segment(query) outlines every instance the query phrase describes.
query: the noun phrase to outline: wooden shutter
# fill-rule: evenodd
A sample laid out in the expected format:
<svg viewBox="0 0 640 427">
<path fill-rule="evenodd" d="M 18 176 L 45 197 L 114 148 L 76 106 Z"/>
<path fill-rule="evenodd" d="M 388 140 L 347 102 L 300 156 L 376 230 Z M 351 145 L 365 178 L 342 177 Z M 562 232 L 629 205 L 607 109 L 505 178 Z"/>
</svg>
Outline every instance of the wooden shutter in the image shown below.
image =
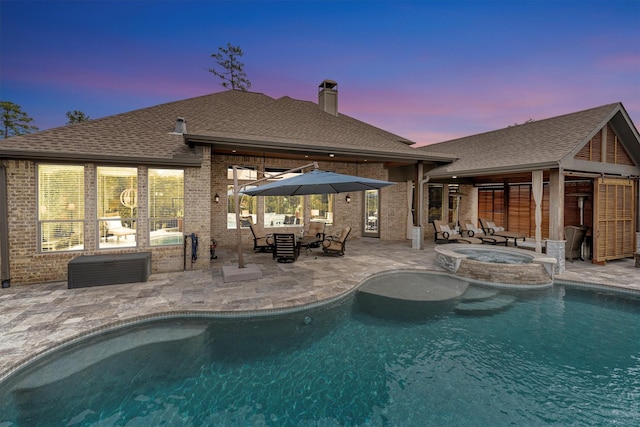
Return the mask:
<svg viewBox="0 0 640 427">
<path fill-rule="evenodd" d="M 530 237 L 535 236 L 535 202 L 533 196 L 531 184 L 510 185 L 509 190 L 508 227 L 510 231 L 523 233 Z M 543 195 L 541 203 L 542 217 L 541 229 L 543 238 L 548 238 L 549 232 L 549 184 L 543 184 Z"/>
<path fill-rule="evenodd" d="M 493 221 L 498 225 L 502 226 L 505 222 L 504 207 L 504 190 L 500 189 L 479 189 L 478 196 L 478 217 L 487 219 Z"/>
<path fill-rule="evenodd" d="M 635 193 L 635 182 L 627 179 L 599 178 L 595 186 L 594 205 L 595 218 L 594 225 L 594 262 L 602 263 L 612 259 L 631 257 L 635 249 Z"/>
</svg>

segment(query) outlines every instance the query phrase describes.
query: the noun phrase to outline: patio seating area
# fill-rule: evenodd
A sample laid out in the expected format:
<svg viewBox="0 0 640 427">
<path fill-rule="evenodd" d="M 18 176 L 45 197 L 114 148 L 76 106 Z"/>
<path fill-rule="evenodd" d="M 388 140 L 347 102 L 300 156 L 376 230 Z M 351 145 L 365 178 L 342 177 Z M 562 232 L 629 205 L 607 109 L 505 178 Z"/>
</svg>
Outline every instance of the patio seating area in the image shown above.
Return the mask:
<svg viewBox="0 0 640 427">
<path fill-rule="evenodd" d="M 3 307 L 2 317 L 4 326 L 0 331 L 0 378 L 22 361 L 54 346 L 94 330 L 124 323 L 141 318 L 171 313 L 218 312 L 249 312 L 257 310 L 276 310 L 311 304 L 341 295 L 352 290 L 370 276 L 378 272 L 408 269 L 442 271 L 435 263 L 434 241 L 425 241 L 425 250 L 413 250 L 410 241 L 384 241 L 368 238 L 349 238 L 349 250 L 341 257 L 323 257 L 321 248 L 311 249 L 307 255 L 301 255 L 295 263 L 274 263 L 271 253 L 253 253 L 250 246 L 245 247 L 244 255 L 247 262 L 256 264 L 262 270 L 263 278 L 248 282 L 224 283 L 221 276 L 222 266 L 238 264 L 235 247 L 216 248 L 217 259 L 211 260 L 211 270 L 189 270 L 182 272 L 152 274 L 146 282 L 133 283 L 74 289 L 67 289 L 67 281 L 32 285 L 15 285 L 0 291 L 0 302 Z M 566 272 L 555 278 L 565 282 L 588 282 L 604 287 L 617 286 L 640 294 L 640 274 L 632 258 L 610 261 L 605 267 L 578 260 L 566 263 Z M 329 270 L 333 272 L 329 277 L 325 272 Z"/>
</svg>

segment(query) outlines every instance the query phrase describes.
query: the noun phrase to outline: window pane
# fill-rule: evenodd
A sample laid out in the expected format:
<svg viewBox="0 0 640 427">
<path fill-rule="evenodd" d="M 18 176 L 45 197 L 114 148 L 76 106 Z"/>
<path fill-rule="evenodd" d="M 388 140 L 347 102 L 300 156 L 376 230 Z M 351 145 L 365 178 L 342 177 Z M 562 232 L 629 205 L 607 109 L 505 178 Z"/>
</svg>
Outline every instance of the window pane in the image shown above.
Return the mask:
<svg viewBox="0 0 640 427">
<path fill-rule="evenodd" d="M 239 194 L 240 212 L 240 217 L 246 217 L 251 216 L 254 223 L 257 223 L 257 198 L 244 194 Z M 236 227 L 235 205 L 234 186 L 232 185 L 228 185 L 227 194 L 227 229 L 235 229 Z M 249 227 L 249 222 L 243 222 L 240 227 L 245 228 Z M 255 186 L 247 186 L 243 189 L 248 189 L 255 188 Z"/>
<path fill-rule="evenodd" d="M 304 196 L 266 196 L 264 199 L 264 227 L 276 227 L 294 225 L 300 225 L 304 223 L 303 213 L 304 213 Z M 282 174 L 289 169 L 275 168 L 265 168 L 265 178 L 277 177 L 272 180 L 280 180 L 293 177 L 302 174 L 302 172 L 290 172 Z"/>
<path fill-rule="evenodd" d="M 169 169 L 149 169 L 149 218 L 150 246 L 178 245 L 183 243 L 184 180 L 184 171 Z"/>
<path fill-rule="evenodd" d="M 135 222 L 137 218 L 137 169 L 122 167 L 97 167 L 97 180 L 98 184 L 97 193 L 100 239 L 99 248 L 119 247 L 129 247 L 136 246 L 136 226 Z"/>
<path fill-rule="evenodd" d="M 264 198 L 264 227 L 279 227 L 285 225 L 299 225 L 304 223 L 303 217 L 304 207 L 303 196 L 268 196 Z"/>
<path fill-rule="evenodd" d="M 253 181 L 257 180 L 257 171 L 252 167 L 238 167 L 236 168 L 238 180 L 245 180 Z M 228 166 L 227 175 L 227 179 L 232 180 L 234 179 L 233 170 L 233 166 Z"/>
<path fill-rule="evenodd" d="M 38 165 L 38 227 L 40 238 L 40 251 L 49 251 L 80 250 L 84 249 L 84 166 L 56 165 Z"/>
<path fill-rule="evenodd" d="M 428 218 L 428 222 L 432 222 L 436 220 L 442 220 L 443 216 L 443 187 L 434 185 L 428 185 L 428 197 L 429 205 Z"/>
<path fill-rule="evenodd" d="M 311 220 L 323 220 L 327 224 L 333 224 L 333 218 L 334 194 L 315 194 L 309 196 Z"/>
</svg>

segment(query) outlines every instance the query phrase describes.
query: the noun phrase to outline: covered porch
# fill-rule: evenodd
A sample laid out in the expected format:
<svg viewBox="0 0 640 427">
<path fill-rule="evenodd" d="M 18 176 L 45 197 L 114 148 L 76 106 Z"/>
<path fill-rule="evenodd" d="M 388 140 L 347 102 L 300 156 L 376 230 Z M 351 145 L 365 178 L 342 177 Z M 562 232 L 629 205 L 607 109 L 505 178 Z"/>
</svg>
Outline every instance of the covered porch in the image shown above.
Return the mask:
<svg viewBox="0 0 640 427">
<path fill-rule="evenodd" d="M 565 257 L 575 249 L 567 246 L 567 226 L 585 229 L 583 241 L 578 242 L 580 257 L 601 265 L 612 260 L 633 257 L 637 251 L 638 211 L 638 178 L 640 174 L 640 136 L 621 104 L 617 103 L 558 117 L 511 126 L 504 129 L 423 147 L 427 151 L 442 152 L 459 156 L 455 162 L 425 172 L 430 185 L 442 185 L 449 222 L 455 223 L 462 218 L 479 223 L 479 218 L 485 218 L 508 230 L 528 236 L 527 240 L 537 239 L 544 240 L 547 254 L 557 259 L 557 274 L 565 270 Z"/>
</svg>

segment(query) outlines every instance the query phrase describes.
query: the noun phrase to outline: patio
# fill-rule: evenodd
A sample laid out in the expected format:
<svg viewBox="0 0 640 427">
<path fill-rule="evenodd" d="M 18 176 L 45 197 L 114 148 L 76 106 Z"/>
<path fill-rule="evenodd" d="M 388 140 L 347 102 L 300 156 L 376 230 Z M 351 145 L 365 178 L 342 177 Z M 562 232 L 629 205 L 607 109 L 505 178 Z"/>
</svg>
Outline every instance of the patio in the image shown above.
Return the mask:
<svg viewBox="0 0 640 427">
<path fill-rule="evenodd" d="M 17 285 L 1 290 L 0 337 L 0 380 L 25 360 L 42 353 L 54 346 L 95 330 L 129 322 L 136 319 L 171 313 L 217 312 L 222 313 L 254 313 L 260 310 L 276 310 L 311 304 L 338 296 L 351 290 L 372 274 L 383 271 L 409 269 L 442 271 L 435 264 L 435 253 L 432 241 L 425 241 L 425 250 L 412 250 L 410 241 L 383 242 L 376 239 L 360 238 L 347 241 L 345 257 L 323 257 L 321 250 L 316 249 L 300 256 L 296 262 L 287 264 L 277 263 L 269 253 L 254 253 L 246 246 L 244 252 L 245 261 L 259 266 L 263 274 L 261 279 L 250 282 L 223 283 L 220 272 L 223 265 L 238 265 L 234 248 L 220 248 L 216 250 L 217 259 L 211 261 L 211 271 L 196 270 L 173 273 L 153 274 L 148 282 L 76 289 L 67 289 L 67 282 L 61 282 L 32 285 Z M 632 259 L 610 261 L 605 267 L 578 260 L 566 263 L 566 272 L 556 277 L 556 281 L 591 284 L 604 289 L 612 286 L 640 296 L 640 269 L 636 269 Z M 202 249 L 199 256 L 209 256 Z"/>
</svg>

